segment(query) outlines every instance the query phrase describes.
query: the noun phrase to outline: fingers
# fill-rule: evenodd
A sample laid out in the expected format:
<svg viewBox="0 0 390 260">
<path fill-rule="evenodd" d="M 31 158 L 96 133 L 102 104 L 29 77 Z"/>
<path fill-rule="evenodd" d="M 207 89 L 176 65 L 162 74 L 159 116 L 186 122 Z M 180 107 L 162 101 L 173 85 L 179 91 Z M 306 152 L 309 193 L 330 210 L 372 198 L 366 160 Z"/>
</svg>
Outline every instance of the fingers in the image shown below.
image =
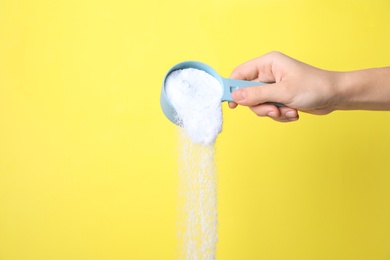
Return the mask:
<svg viewBox="0 0 390 260">
<path fill-rule="evenodd" d="M 229 78 L 245 80 L 258 80 L 262 82 L 276 82 L 280 81 L 283 71 L 276 65 L 280 63 L 284 64 L 293 59 L 281 53 L 274 51 L 259 57 L 246 62 L 240 65 L 234 69 Z"/>
<path fill-rule="evenodd" d="M 253 106 L 249 108 L 257 115 L 261 117 L 265 117 L 266 116 L 271 118 L 279 122 L 289 122 L 296 121 L 299 119 L 299 115 L 297 110 L 287 107 L 276 107 L 275 105 L 269 104 L 260 104 L 262 105 Z"/>
<path fill-rule="evenodd" d="M 282 89 L 284 88 L 282 83 L 278 83 L 274 84 L 270 84 L 259 86 L 248 87 L 235 90 L 232 95 L 234 102 L 240 105 L 249 106 L 255 106 L 263 103 L 270 102 L 275 102 L 282 103 L 286 104 L 287 99 L 285 97 L 284 93 L 287 93 Z"/>
<path fill-rule="evenodd" d="M 293 103 L 292 95 L 288 88 L 289 82 L 285 80 L 286 76 L 286 67 L 294 67 L 296 61 L 281 53 L 277 52 L 270 52 L 270 53 L 244 63 L 234 69 L 230 77 L 231 78 L 245 80 L 254 80 L 262 82 L 271 83 L 266 85 L 241 88 L 232 92 L 233 102 L 229 102 L 229 107 L 234 109 L 238 105 L 248 106 L 257 116 L 267 116 L 279 122 L 287 122 L 299 120 L 299 115 L 297 110 L 287 106 Z M 287 105 L 286 107 L 277 107 L 267 102 L 275 102 Z"/>
<path fill-rule="evenodd" d="M 249 107 L 254 113 L 260 117 L 269 117 L 276 121 L 281 122 L 290 122 L 297 121 L 299 118 L 299 114 L 297 110 L 292 108 L 286 107 L 276 107 L 275 105 L 269 104 L 262 104 L 258 105 Z M 237 107 L 237 104 L 233 102 L 229 102 L 229 108 L 233 108 Z"/>
<path fill-rule="evenodd" d="M 237 103 L 233 102 L 228 102 L 228 104 L 229 108 L 233 109 L 237 107 L 239 105 Z"/>
<path fill-rule="evenodd" d="M 257 66 L 258 64 L 258 58 L 246 62 L 236 67 L 232 72 L 230 76 L 230 78 L 236 79 L 247 80 L 253 80 L 258 78 L 259 71 Z"/>
<path fill-rule="evenodd" d="M 290 122 L 297 121 L 299 118 L 299 114 L 297 110 L 292 108 L 286 107 L 278 107 L 272 104 L 263 103 L 258 105 L 248 107 L 257 115 L 261 117 L 269 117 L 276 121 L 281 122 Z M 229 102 L 228 104 L 230 108 L 235 109 L 238 105 L 239 104 L 233 102 Z"/>
</svg>

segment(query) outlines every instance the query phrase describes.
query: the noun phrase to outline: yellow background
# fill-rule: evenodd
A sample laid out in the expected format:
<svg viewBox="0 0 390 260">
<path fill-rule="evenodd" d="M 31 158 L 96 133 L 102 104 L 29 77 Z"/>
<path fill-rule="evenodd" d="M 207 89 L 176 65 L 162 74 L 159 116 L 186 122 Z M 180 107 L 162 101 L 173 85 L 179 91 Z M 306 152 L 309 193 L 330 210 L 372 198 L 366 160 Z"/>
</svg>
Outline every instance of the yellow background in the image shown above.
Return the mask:
<svg viewBox="0 0 390 260">
<path fill-rule="evenodd" d="M 174 259 L 176 254 L 177 128 L 165 118 L 158 105 L 162 78 L 171 66 L 181 61 L 194 59 L 208 63 L 225 77 L 240 63 L 270 51 L 277 50 L 318 67 L 331 70 L 349 70 L 390 65 L 390 2 L 386 0 L 330 0 L 324 1 L 292 0 L 144 0 L 140 1 L 34 0 L 28 1 L 0 0 L 0 260 L 52 259 Z M 217 259 L 312 260 L 324 259 L 390 260 L 390 112 L 336 112 L 327 116 L 302 115 L 297 123 L 283 124 L 257 117 L 244 107 L 230 111 L 224 103 L 224 129 L 216 143 L 216 160 L 218 175 L 219 240 Z"/>
</svg>

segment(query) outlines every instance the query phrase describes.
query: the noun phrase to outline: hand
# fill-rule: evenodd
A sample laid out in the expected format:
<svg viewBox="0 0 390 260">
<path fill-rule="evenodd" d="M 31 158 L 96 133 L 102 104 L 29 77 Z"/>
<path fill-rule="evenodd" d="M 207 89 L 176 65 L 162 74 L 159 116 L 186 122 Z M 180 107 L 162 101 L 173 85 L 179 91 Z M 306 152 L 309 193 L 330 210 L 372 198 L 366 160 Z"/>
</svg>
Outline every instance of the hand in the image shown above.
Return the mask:
<svg viewBox="0 0 390 260">
<path fill-rule="evenodd" d="M 252 80 L 272 83 L 262 86 L 257 86 L 240 89 L 233 92 L 233 100 L 236 102 L 230 102 L 229 107 L 234 108 L 238 105 L 248 106 L 257 116 L 267 116 L 277 121 L 284 122 L 296 121 L 299 117 L 299 111 L 320 115 L 328 114 L 336 109 L 337 98 L 336 94 L 336 83 L 338 82 L 340 73 L 322 70 L 306 64 L 278 52 L 271 52 L 265 55 L 247 62 L 235 68 L 230 77 L 235 79 Z M 271 104 L 266 104 L 266 102 L 276 102 L 285 104 L 285 107 L 277 107 Z"/>
</svg>

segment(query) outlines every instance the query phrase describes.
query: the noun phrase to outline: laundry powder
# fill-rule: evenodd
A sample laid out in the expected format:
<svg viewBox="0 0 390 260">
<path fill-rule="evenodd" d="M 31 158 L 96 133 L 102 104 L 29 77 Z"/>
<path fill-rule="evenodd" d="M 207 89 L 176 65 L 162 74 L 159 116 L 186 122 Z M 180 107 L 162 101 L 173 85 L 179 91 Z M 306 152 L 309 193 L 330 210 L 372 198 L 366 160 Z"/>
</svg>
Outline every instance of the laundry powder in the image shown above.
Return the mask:
<svg viewBox="0 0 390 260">
<path fill-rule="evenodd" d="M 221 105 L 222 89 L 219 83 L 215 78 L 203 71 L 190 68 L 172 72 L 166 79 L 165 86 L 167 95 L 177 113 L 177 120 L 180 126 L 179 141 L 180 154 L 179 159 L 179 217 L 178 226 L 179 232 L 178 236 L 179 240 L 179 259 L 200 259 L 210 260 L 215 259 L 216 254 L 217 234 L 217 190 L 214 157 L 214 143 L 222 128 L 222 112 Z"/>
<path fill-rule="evenodd" d="M 179 198 L 178 239 L 178 259 L 197 260 L 212 260 L 216 258 L 216 247 L 218 238 L 217 229 L 217 192 L 216 173 L 214 159 L 214 146 L 197 144 L 191 141 L 185 132 L 185 129 L 180 129 L 179 136 L 180 157 L 179 164 Z"/>
<path fill-rule="evenodd" d="M 223 94 L 221 85 L 214 77 L 204 71 L 192 68 L 177 70 L 170 73 L 165 82 L 165 89 L 168 97 L 177 112 L 177 120 L 181 126 L 185 129 L 191 140 L 196 143 L 205 144 L 209 144 L 215 141 L 216 137 L 221 130 L 222 124 L 222 120 L 221 99 Z"/>
</svg>

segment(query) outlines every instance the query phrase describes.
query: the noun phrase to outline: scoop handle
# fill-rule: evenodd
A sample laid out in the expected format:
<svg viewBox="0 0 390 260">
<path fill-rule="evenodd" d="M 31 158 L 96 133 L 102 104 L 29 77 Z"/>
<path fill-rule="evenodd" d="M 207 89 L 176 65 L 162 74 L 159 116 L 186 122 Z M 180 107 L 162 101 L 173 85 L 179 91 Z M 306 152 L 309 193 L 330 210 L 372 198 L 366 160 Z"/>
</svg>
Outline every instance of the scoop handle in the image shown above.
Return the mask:
<svg viewBox="0 0 390 260">
<path fill-rule="evenodd" d="M 232 97 L 232 92 L 237 89 L 242 88 L 253 86 L 260 86 L 268 84 L 263 82 L 250 81 L 233 79 L 226 78 L 222 78 L 223 84 L 223 94 L 221 102 L 222 101 L 227 101 L 234 102 L 233 98 Z M 272 104 L 278 107 L 284 107 L 285 105 L 280 103 L 274 102 L 267 102 L 267 104 Z"/>
</svg>

